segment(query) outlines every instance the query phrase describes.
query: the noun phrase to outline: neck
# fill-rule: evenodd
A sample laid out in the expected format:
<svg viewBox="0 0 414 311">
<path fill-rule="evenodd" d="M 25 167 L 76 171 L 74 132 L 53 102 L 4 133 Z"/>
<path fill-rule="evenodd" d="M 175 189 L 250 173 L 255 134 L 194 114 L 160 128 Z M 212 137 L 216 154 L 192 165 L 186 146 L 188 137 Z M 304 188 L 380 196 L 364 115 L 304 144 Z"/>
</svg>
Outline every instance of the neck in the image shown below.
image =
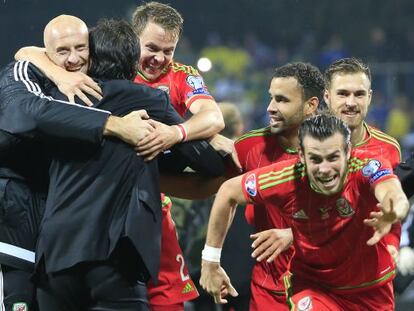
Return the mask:
<svg viewBox="0 0 414 311">
<path fill-rule="evenodd" d="M 299 140 L 297 132 L 297 130 L 293 131 L 291 131 L 281 134 L 277 135 L 277 140 L 279 144 L 282 148 L 286 150 L 286 149 L 297 150 L 299 146 Z"/>
<path fill-rule="evenodd" d="M 363 123 L 359 126 L 351 130 L 351 142 L 354 147 L 356 145 L 363 141 L 366 135 L 366 130 L 363 124 Z"/>
</svg>

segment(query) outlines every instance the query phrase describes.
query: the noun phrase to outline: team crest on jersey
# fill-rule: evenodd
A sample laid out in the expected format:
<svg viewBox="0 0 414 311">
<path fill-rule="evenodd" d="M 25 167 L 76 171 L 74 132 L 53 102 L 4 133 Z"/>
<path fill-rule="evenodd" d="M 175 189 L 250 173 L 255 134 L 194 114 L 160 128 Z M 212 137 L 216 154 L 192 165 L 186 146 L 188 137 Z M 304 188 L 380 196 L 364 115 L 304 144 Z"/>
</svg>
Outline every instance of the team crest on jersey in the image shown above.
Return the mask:
<svg viewBox="0 0 414 311">
<path fill-rule="evenodd" d="M 18 303 L 14 303 L 12 309 L 12 311 L 28 311 L 29 309 L 28 310 L 28 305 L 25 303 L 20 302 Z"/>
<path fill-rule="evenodd" d="M 157 86 L 157 89 L 159 89 L 165 92 L 169 95 L 170 94 L 170 90 L 168 86 L 166 85 L 161 85 Z"/>
<path fill-rule="evenodd" d="M 245 180 L 245 189 L 250 196 L 256 196 L 257 192 L 256 178 L 255 174 L 250 174 Z"/>
<path fill-rule="evenodd" d="M 298 311 L 304 311 L 311 310 L 313 309 L 312 304 L 312 298 L 310 296 L 306 296 L 299 300 L 297 305 L 298 309 Z"/>
<path fill-rule="evenodd" d="M 363 175 L 367 177 L 371 176 L 377 172 L 381 166 L 381 163 L 377 160 L 372 160 L 368 162 L 368 164 L 363 167 L 362 171 Z"/>
<path fill-rule="evenodd" d="M 352 207 L 348 200 L 345 200 L 347 199 L 340 197 L 336 202 L 336 208 L 340 216 L 340 217 L 344 217 L 344 218 L 352 216 L 355 212 Z"/>
</svg>

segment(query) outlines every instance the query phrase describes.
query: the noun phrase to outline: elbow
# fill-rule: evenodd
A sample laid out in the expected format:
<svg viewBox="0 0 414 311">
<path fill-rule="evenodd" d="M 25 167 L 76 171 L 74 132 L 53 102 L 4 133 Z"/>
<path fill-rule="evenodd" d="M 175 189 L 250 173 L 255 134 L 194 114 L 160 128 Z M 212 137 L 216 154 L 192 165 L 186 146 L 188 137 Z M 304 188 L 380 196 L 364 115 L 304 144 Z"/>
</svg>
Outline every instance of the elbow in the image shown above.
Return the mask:
<svg viewBox="0 0 414 311">
<path fill-rule="evenodd" d="M 211 122 L 212 120 L 210 127 L 211 125 L 212 132 L 214 129 L 214 133 L 217 134 L 221 132 L 225 127 L 225 125 L 223 117 L 221 114 L 222 113 L 218 113 L 212 118 Z"/>
</svg>

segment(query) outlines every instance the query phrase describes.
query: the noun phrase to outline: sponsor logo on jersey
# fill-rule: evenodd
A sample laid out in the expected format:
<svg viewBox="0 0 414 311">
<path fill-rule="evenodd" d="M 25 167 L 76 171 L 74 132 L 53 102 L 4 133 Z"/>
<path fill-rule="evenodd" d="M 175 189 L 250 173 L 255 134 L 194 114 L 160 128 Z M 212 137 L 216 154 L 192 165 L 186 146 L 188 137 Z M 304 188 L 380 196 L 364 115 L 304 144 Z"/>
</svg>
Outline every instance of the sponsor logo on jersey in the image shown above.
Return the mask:
<svg viewBox="0 0 414 311">
<path fill-rule="evenodd" d="M 194 288 L 190 282 L 187 282 L 183 288 L 181 292 L 183 294 L 184 294 L 194 291 Z"/>
<path fill-rule="evenodd" d="M 303 209 L 300 210 L 295 213 L 294 213 L 292 217 L 295 219 L 309 219 L 309 218 Z"/>
<path fill-rule="evenodd" d="M 304 311 L 311 310 L 313 309 L 312 304 L 312 298 L 310 296 L 306 296 L 299 300 L 298 303 L 297 308 L 298 306 L 298 311 Z"/>
<path fill-rule="evenodd" d="M 257 192 L 257 189 L 256 178 L 255 174 L 250 174 L 245 180 L 245 189 L 249 195 L 253 197 L 256 196 Z"/>
<path fill-rule="evenodd" d="M 170 90 L 168 86 L 166 85 L 159 85 L 158 84 L 157 89 L 159 89 L 165 92 L 169 95 L 170 94 Z"/>
<path fill-rule="evenodd" d="M 20 302 L 18 303 L 14 303 L 12 307 L 12 311 L 28 311 L 29 309 L 27 304 L 25 303 Z"/>
<path fill-rule="evenodd" d="M 372 183 L 385 176 L 391 175 L 391 171 L 387 169 L 385 169 L 380 171 L 379 171 L 372 175 L 369 181 L 371 182 L 369 183 Z"/>
<path fill-rule="evenodd" d="M 376 173 L 381 166 L 381 163 L 377 160 L 372 160 L 368 162 L 368 164 L 363 167 L 362 172 L 364 176 L 368 177 Z"/>
<path fill-rule="evenodd" d="M 341 218 L 342 217 L 348 217 L 352 216 L 355 212 L 352 207 L 349 201 L 342 197 L 336 201 L 336 208 Z"/>
</svg>

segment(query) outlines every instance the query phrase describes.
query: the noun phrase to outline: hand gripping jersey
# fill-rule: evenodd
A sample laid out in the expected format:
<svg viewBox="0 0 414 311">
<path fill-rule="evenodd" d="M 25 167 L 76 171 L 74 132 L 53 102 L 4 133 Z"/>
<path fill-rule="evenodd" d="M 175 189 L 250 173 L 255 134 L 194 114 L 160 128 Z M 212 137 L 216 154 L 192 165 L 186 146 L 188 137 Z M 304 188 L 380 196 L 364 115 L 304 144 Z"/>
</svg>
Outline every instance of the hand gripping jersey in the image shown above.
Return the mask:
<svg viewBox="0 0 414 311">
<path fill-rule="evenodd" d="M 168 305 L 190 300 L 199 296 L 198 292 L 194 284 L 189 275 L 180 246 L 178 242 L 176 229 L 170 213 L 172 205 L 170 198 L 161 193 L 162 211 L 163 216 L 162 225 L 161 254 L 160 270 L 158 278 L 158 284 L 154 286 L 151 281 L 148 285 L 148 291 L 151 305 Z"/>
<path fill-rule="evenodd" d="M 334 195 L 327 196 L 317 192 L 310 184 L 303 165 L 295 160 L 281 162 L 244 174 L 242 181 L 243 191 L 247 199 L 256 204 L 264 204 L 269 214 L 269 218 L 272 223 L 282 215 L 288 225 L 292 227 L 294 235 L 295 254 L 291 263 L 291 270 L 295 279 L 302 280 L 315 283 L 334 292 L 356 292 L 382 285 L 392 280 L 395 274 L 395 266 L 383 240 L 373 246 L 367 246 L 366 241 L 373 235 L 373 229 L 363 224 L 363 220 L 369 217 L 370 212 L 378 210 L 377 202 L 372 190 L 375 185 L 390 178 L 396 178 L 388 161 L 379 157 L 373 158 L 366 155 L 362 158 L 353 156 L 349 162 L 349 168 L 347 178 L 342 191 Z"/>
<path fill-rule="evenodd" d="M 134 82 L 144 84 L 154 88 L 160 89 L 168 93 L 170 97 L 171 103 L 177 112 L 183 117 L 187 111 L 195 100 L 200 99 L 213 99 L 204 83 L 203 78 L 199 75 L 198 71 L 191 66 L 184 65 L 173 61 L 165 70 L 165 72 L 156 80 L 152 81 L 148 81 L 142 73 L 138 72 Z"/>
</svg>

